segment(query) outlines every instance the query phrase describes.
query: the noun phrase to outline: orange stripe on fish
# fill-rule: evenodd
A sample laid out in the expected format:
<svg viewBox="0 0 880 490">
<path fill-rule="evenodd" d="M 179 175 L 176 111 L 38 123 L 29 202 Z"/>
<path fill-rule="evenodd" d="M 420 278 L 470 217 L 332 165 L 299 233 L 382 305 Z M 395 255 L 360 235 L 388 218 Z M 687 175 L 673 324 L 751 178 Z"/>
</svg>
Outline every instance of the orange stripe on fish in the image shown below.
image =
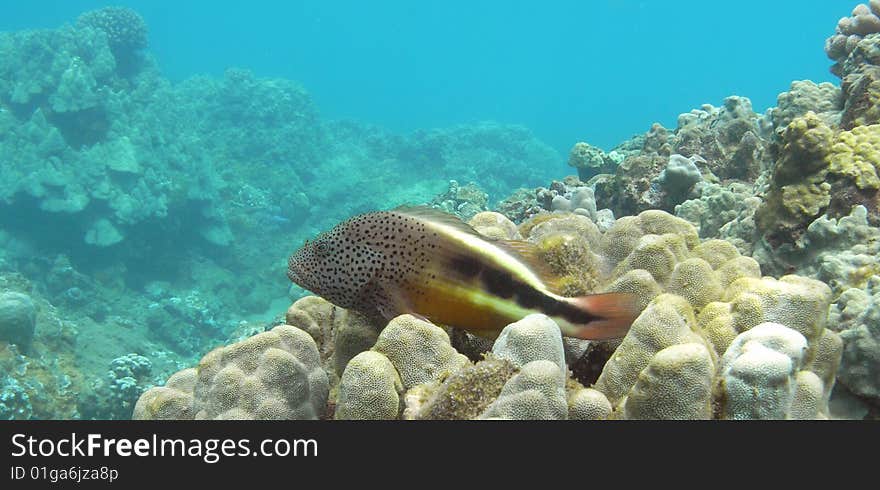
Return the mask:
<svg viewBox="0 0 880 490">
<path fill-rule="evenodd" d="M 305 245 L 289 257 L 288 276 L 292 281 L 342 307 L 354 309 L 371 316 L 387 320 L 404 313 L 420 315 L 436 323 L 462 328 L 478 335 L 493 338 L 506 326 L 532 313 L 541 312 L 555 319 L 566 336 L 590 339 L 605 339 L 623 336 L 637 313 L 634 299 L 629 294 L 613 293 L 573 298 L 560 297 L 555 291 L 555 280 L 536 256 L 533 246 L 526 242 L 499 241 L 486 238 L 453 216 L 431 208 L 407 207 L 388 211 L 364 214 L 344 222 Z"/>
</svg>

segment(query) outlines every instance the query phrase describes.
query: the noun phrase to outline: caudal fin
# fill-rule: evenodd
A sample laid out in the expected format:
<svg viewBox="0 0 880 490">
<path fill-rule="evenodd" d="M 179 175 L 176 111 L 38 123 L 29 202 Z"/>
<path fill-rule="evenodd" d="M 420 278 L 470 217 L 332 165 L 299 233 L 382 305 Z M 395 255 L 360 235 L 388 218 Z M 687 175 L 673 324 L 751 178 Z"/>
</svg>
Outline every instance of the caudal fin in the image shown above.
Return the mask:
<svg viewBox="0 0 880 490">
<path fill-rule="evenodd" d="M 564 332 L 567 336 L 589 340 L 604 340 L 624 337 L 632 323 L 640 312 L 635 295 L 624 293 L 605 293 L 572 298 L 568 301 L 595 319 L 585 324 L 577 324 L 572 326 L 571 331 Z"/>
</svg>

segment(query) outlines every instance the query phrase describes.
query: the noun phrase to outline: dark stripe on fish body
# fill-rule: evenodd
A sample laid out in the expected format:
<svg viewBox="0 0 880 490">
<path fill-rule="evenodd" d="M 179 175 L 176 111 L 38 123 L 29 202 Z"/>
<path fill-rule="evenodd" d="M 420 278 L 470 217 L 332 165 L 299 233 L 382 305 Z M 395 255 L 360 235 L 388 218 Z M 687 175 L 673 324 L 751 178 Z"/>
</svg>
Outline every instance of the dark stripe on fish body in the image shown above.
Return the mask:
<svg viewBox="0 0 880 490">
<path fill-rule="evenodd" d="M 547 315 L 561 317 L 574 324 L 586 324 L 600 318 L 585 311 L 570 303 L 558 300 L 552 296 L 548 295 L 528 284 L 516 280 L 507 272 L 491 268 L 486 268 L 479 274 L 489 293 L 506 299 L 513 298 L 516 303 L 523 308 L 541 311 Z"/>
<path fill-rule="evenodd" d="M 507 299 L 513 297 L 516 289 L 520 284 L 515 283 L 513 278 L 508 272 L 499 270 L 492 268 L 487 268 L 482 271 L 481 278 L 487 289 L 491 293 L 497 296 Z"/>
<path fill-rule="evenodd" d="M 457 255 L 451 259 L 450 264 L 451 269 L 461 275 L 461 278 L 470 279 L 476 276 L 480 273 L 482 268 L 479 262 L 476 258 L 463 255 Z"/>
<path fill-rule="evenodd" d="M 524 308 L 535 310 L 543 310 L 546 305 L 546 300 L 552 300 L 552 298 L 532 287 L 527 284 L 516 284 L 516 303 Z"/>
<path fill-rule="evenodd" d="M 593 315 L 570 303 L 557 301 L 557 304 L 561 306 L 558 316 L 562 317 L 574 324 L 586 324 L 599 319 L 600 317 Z"/>
<path fill-rule="evenodd" d="M 574 324 L 585 324 L 600 318 L 587 312 L 568 302 L 559 300 L 536 289 L 530 285 L 513 280 L 508 276 L 506 285 L 513 293 L 514 299 L 516 303 L 524 308 L 540 311 L 549 316 L 556 316 L 564 318 Z M 490 289 L 490 292 L 496 293 Z"/>
</svg>

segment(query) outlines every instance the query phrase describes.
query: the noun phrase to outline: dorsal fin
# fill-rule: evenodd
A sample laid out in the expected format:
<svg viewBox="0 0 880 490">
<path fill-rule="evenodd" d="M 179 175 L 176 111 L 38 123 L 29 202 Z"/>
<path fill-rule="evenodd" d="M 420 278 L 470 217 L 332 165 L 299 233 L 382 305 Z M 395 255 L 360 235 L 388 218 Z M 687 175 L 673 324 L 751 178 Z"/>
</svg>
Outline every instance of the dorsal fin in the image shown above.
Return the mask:
<svg viewBox="0 0 880 490">
<path fill-rule="evenodd" d="M 548 265 L 540 258 L 537 247 L 532 243 L 520 240 L 499 240 L 487 237 L 481 234 L 472 227 L 454 215 L 438 209 L 425 206 L 400 206 L 391 211 L 449 226 L 461 231 L 480 238 L 495 245 L 504 250 L 528 267 L 541 281 L 548 290 L 555 294 L 559 294 L 559 278 L 550 270 Z"/>
<path fill-rule="evenodd" d="M 533 272 L 552 293 L 559 294 L 559 286 L 560 278 L 551 270 L 546 262 L 540 257 L 538 248 L 533 244 L 529 242 L 520 240 L 498 240 L 493 243 L 517 258 Z"/>
<path fill-rule="evenodd" d="M 390 211 L 413 217 L 449 226 L 461 231 L 487 240 L 491 240 L 478 232 L 472 227 L 453 214 L 446 212 L 442 210 L 422 205 L 416 206 L 404 205 L 393 209 Z"/>
</svg>

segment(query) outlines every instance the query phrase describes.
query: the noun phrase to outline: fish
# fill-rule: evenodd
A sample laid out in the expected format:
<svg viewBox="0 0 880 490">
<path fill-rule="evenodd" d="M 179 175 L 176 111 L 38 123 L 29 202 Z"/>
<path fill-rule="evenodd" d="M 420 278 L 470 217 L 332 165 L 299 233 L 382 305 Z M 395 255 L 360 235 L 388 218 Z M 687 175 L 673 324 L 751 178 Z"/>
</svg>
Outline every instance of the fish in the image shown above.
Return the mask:
<svg viewBox="0 0 880 490">
<path fill-rule="evenodd" d="M 633 295 L 626 293 L 607 293 L 573 297 L 560 296 L 555 286 L 557 280 L 538 257 L 535 245 L 524 241 L 496 240 L 484 236 L 455 216 L 430 207 L 405 206 L 386 211 L 376 211 L 352 217 L 304 244 L 289 256 L 287 275 L 291 281 L 340 307 L 357 311 L 373 319 L 386 321 L 403 314 L 411 314 L 437 324 L 458 328 L 484 338 L 495 339 L 506 326 L 534 313 L 543 313 L 557 322 L 564 336 L 592 340 L 623 338 L 638 313 L 637 302 Z"/>
</svg>

